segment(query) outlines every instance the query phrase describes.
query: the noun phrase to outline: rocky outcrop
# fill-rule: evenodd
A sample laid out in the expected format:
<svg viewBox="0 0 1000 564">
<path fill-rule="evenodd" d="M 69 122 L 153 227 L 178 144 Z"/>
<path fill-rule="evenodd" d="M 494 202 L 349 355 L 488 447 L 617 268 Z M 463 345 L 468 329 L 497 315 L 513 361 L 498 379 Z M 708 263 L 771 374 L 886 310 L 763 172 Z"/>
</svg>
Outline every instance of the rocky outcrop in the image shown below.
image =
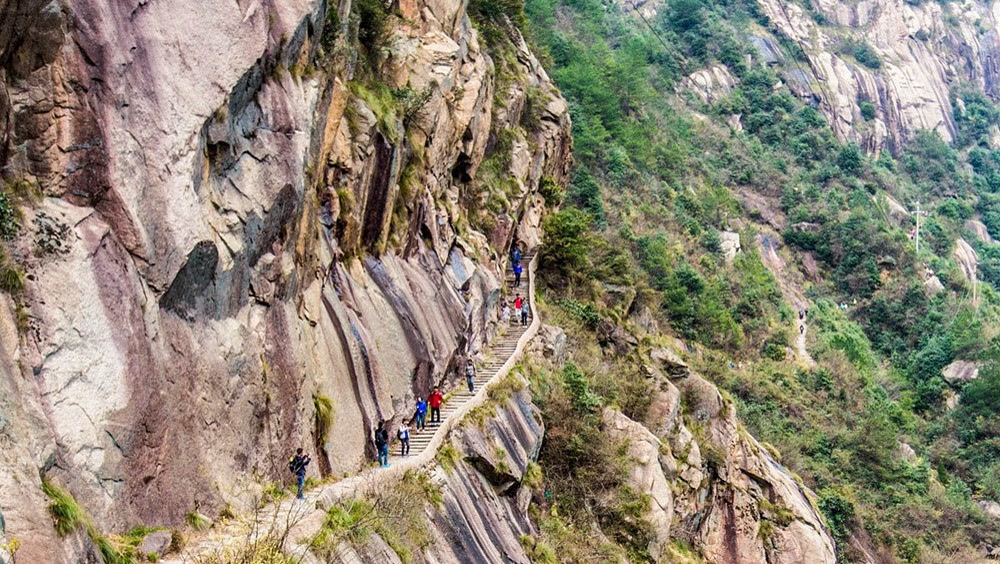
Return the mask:
<svg viewBox="0 0 1000 564">
<path fill-rule="evenodd" d="M 976 283 L 976 272 L 978 265 L 978 255 L 971 245 L 963 239 L 959 238 L 956 242 L 956 246 L 953 252 L 953 256 L 965 279 L 970 283 Z"/>
<path fill-rule="evenodd" d="M 942 370 L 942 376 L 948 384 L 955 385 L 962 384 L 978 378 L 979 374 L 979 365 L 974 362 L 963 360 L 956 360 L 946 366 Z"/>
<path fill-rule="evenodd" d="M 994 4 L 969 4 L 954 9 L 933 3 L 913 3 L 902 0 L 878 0 L 847 4 L 826 0 L 812 4 L 815 15 L 800 6 L 774 0 L 765 0 L 761 5 L 768 19 L 780 33 L 803 49 L 808 62 L 787 65 L 786 83 L 796 94 L 817 102 L 839 137 L 856 141 L 869 153 L 887 149 L 896 153 L 902 149 L 904 141 L 919 129 L 937 130 L 945 140 L 952 140 L 957 133 L 953 111 L 963 109 L 952 104 L 952 87 L 961 82 L 995 97 L 999 74 L 994 60 L 1000 46 L 997 34 L 990 31 L 996 27 Z M 867 122 L 860 109 L 861 101 L 872 104 L 876 112 Z M 855 56 L 860 48 L 864 48 L 864 56 Z"/>
<path fill-rule="evenodd" d="M 728 96 L 738 83 L 738 79 L 734 78 L 724 65 L 714 65 L 709 68 L 698 70 L 684 79 L 681 84 L 682 90 L 694 92 L 705 104 L 714 103 Z"/>
<path fill-rule="evenodd" d="M 373 59 L 355 51 L 358 28 L 349 2 L 134 3 L 111 6 L 87 0 L 63 2 L 0 4 L 0 62 L 4 70 L 0 100 L 0 162 L 5 175 L 37 183 L 45 197 L 26 217 L 26 230 L 10 248 L 28 275 L 27 292 L 18 304 L 0 295 L 0 445 L 0 507 L 26 561 L 69 561 L 59 556 L 38 479 L 40 469 L 72 492 L 104 531 L 122 531 L 134 525 L 177 525 L 195 509 L 210 516 L 239 495 L 236 476 L 282 479 L 288 450 L 299 444 L 319 453 L 314 473 L 351 473 L 365 462 L 372 422 L 409 414 L 414 396 L 447 379 L 459 357 L 480 347 L 494 330 L 506 248 L 512 238 L 535 244 L 544 207 L 536 189 L 542 177 L 564 182 L 571 148 L 567 107 L 539 64 L 515 32 L 516 61 L 492 61 L 459 1 L 404 2 Z M 491 190 L 478 170 L 492 157 L 508 182 L 502 212 L 482 205 Z M 498 63 L 509 77 L 503 93 L 495 92 Z M 314 408 L 327 398 L 334 407 L 328 418 L 318 417 Z M 498 155 L 497 135 L 510 139 L 509 154 Z M 54 221 L 59 243 L 49 242 Z"/>
<path fill-rule="evenodd" d="M 697 547 L 706 561 L 734 563 L 832 563 L 836 561 L 834 544 L 813 501 L 813 494 L 797 481 L 752 438 L 739 427 L 732 404 L 724 400 L 715 387 L 693 372 L 683 379 L 668 380 L 664 374 L 654 374 L 656 392 L 647 418 L 650 429 L 611 409 L 604 412 L 605 427 L 611 438 L 627 443 L 629 457 L 633 462 L 629 479 L 633 487 L 650 495 L 651 501 L 647 517 L 653 527 L 655 537 L 649 553 L 664 556 L 664 547 L 671 538 L 679 538 Z"/>
</svg>

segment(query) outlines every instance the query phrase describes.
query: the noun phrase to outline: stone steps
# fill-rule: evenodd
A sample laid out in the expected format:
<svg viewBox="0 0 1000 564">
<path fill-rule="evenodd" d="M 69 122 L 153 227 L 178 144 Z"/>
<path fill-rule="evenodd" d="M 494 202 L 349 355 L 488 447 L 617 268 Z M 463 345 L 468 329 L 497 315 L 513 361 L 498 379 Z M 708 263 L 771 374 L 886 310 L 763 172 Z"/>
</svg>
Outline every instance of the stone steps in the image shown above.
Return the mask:
<svg viewBox="0 0 1000 564">
<path fill-rule="evenodd" d="M 515 352 L 520 338 L 527 330 L 527 326 L 521 326 L 518 321 L 513 320 L 505 332 L 485 352 L 486 358 L 478 368 L 476 380 L 476 392 L 492 380 Z M 455 390 L 449 394 L 441 409 L 442 422 L 457 412 L 476 395 L 469 393 L 462 379 Z M 415 456 L 423 452 L 431 443 L 439 428 L 440 424 L 433 424 L 428 421 L 423 432 L 410 431 L 410 456 Z M 529 271 L 527 267 L 535 253 L 530 253 L 523 256 L 522 261 L 526 267 L 522 279 L 522 284 L 517 288 L 524 288 L 525 299 L 530 289 Z M 390 449 L 390 459 L 398 455 L 399 449 L 398 442 L 395 442 Z M 513 286 L 514 275 L 508 270 L 506 280 L 508 286 Z M 431 415 L 428 410 L 428 420 Z"/>
</svg>

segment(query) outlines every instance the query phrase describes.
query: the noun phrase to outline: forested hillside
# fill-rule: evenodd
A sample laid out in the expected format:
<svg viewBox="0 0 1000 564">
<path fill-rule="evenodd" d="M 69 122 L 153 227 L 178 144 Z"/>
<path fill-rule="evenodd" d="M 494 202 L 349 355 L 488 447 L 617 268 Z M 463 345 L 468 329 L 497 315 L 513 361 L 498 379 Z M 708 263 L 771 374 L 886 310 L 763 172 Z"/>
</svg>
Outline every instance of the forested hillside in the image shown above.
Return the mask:
<svg viewBox="0 0 1000 564">
<path fill-rule="evenodd" d="M 576 161 L 562 211 L 547 220 L 543 262 L 549 307 L 567 320 L 583 375 L 604 402 L 641 415 L 645 392 L 627 384 L 608 390 L 602 368 L 610 354 L 640 382 L 642 351 L 673 335 L 686 341 L 690 362 L 731 397 L 748 432 L 773 446 L 777 457 L 819 495 L 818 504 L 836 538 L 841 561 L 965 561 L 982 556 L 981 544 L 1000 544 L 1000 528 L 992 515 L 1000 498 L 998 332 L 1000 297 L 1000 249 L 990 236 L 1000 236 L 1000 152 L 994 148 L 998 110 L 974 82 L 955 81 L 950 108 L 958 133 L 949 144 L 934 130 L 916 131 L 892 154 L 890 147 L 868 151 L 838 138 L 824 113 L 824 84 L 814 85 L 815 96 L 795 88 L 810 60 L 799 44 L 785 36 L 755 1 L 674 0 L 660 4 L 585 0 L 527 0 L 524 8 L 531 37 L 571 108 Z M 830 25 L 844 35 L 838 55 L 875 72 L 884 64 L 863 37 Z M 874 126 L 883 109 L 860 97 L 855 110 Z M 614 352 L 615 331 L 631 336 L 635 346 Z M 822 10 L 806 1 L 800 8 L 824 25 Z M 916 204 L 921 208 L 918 251 Z M 604 342 L 603 349 L 586 348 L 587 342 Z"/>
</svg>

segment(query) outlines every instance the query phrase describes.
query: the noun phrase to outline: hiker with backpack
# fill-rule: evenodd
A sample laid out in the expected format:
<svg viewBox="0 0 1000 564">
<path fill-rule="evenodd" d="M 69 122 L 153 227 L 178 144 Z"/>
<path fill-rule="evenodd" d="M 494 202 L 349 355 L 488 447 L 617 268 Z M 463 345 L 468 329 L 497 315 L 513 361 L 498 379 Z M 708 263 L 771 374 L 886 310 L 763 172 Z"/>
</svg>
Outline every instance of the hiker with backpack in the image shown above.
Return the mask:
<svg viewBox="0 0 1000 564">
<path fill-rule="evenodd" d="M 417 398 L 416 403 L 416 408 L 413 419 L 417 434 L 420 433 L 425 427 L 425 421 L 427 413 L 427 402 L 422 398 Z"/>
<path fill-rule="evenodd" d="M 384 420 L 380 420 L 377 428 L 374 433 L 374 441 L 377 451 L 378 462 L 382 468 L 386 468 L 389 466 L 388 459 L 388 445 L 389 439 Z"/>
<path fill-rule="evenodd" d="M 524 301 L 518 292 L 515 298 L 514 302 L 515 316 L 515 321 L 521 317 L 521 312 L 523 304 L 524 306 Z"/>
<path fill-rule="evenodd" d="M 521 325 L 523 326 L 527 326 L 528 319 L 529 315 L 529 306 L 526 300 L 522 304 L 520 317 Z"/>
<path fill-rule="evenodd" d="M 515 264 L 520 262 L 522 258 L 522 252 L 515 242 L 512 247 L 510 258 L 511 258 L 511 264 Z"/>
<path fill-rule="evenodd" d="M 431 423 L 435 422 L 440 423 L 440 409 L 443 402 L 443 395 L 437 386 L 434 388 L 428 399 L 428 401 L 431 411 Z"/>
<path fill-rule="evenodd" d="M 309 455 L 303 454 L 303 448 L 298 448 L 295 455 L 289 459 L 288 468 L 297 477 L 297 499 L 305 499 L 303 493 L 305 482 L 306 472 L 306 468 L 311 461 Z"/>
<path fill-rule="evenodd" d="M 410 433 L 409 421 L 404 419 L 400 424 L 397 433 L 397 438 L 400 442 L 401 446 L 401 456 L 405 457 L 409 455 L 410 447 L 410 442 L 409 431 Z"/>
<path fill-rule="evenodd" d="M 514 286 L 516 287 L 520 286 L 521 281 L 521 277 L 523 270 L 523 268 L 520 262 L 516 262 L 513 267 L 514 279 Z"/>
<path fill-rule="evenodd" d="M 474 381 L 476 374 L 476 369 L 473 360 L 469 359 L 467 362 L 465 373 L 469 392 L 472 393 L 474 392 Z"/>
</svg>

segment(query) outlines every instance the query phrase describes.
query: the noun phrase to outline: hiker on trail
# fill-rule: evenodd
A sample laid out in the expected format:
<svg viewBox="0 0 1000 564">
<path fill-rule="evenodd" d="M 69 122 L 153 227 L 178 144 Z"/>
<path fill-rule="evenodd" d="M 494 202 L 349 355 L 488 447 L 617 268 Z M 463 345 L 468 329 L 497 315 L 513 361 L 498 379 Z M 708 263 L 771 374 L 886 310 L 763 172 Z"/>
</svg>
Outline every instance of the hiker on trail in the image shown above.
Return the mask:
<svg viewBox="0 0 1000 564">
<path fill-rule="evenodd" d="M 501 321 L 504 323 L 509 324 L 511 317 L 511 310 L 508 304 L 504 301 L 502 308 L 501 317 Z"/>
<path fill-rule="evenodd" d="M 516 262 L 513 267 L 514 279 L 514 286 L 516 287 L 520 286 L 521 281 L 521 277 L 523 270 L 523 268 L 520 262 Z"/>
<path fill-rule="evenodd" d="M 511 252 L 511 264 L 515 264 L 520 262 L 522 258 L 522 254 L 520 248 L 515 244 L 513 244 Z"/>
<path fill-rule="evenodd" d="M 443 402 L 443 395 L 437 386 L 435 387 L 429 397 L 428 401 L 431 411 L 431 423 L 435 422 L 440 423 L 440 409 Z"/>
<path fill-rule="evenodd" d="M 297 479 L 297 499 L 304 499 L 303 491 L 305 483 L 306 469 L 311 460 L 310 456 L 303 454 L 303 448 L 298 448 L 295 455 L 289 459 L 289 470 L 294 473 Z"/>
<path fill-rule="evenodd" d="M 474 393 L 474 381 L 476 374 L 476 369 L 473 360 L 469 359 L 467 362 L 465 374 L 468 387 L 470 393 Z"/>
<path fill-rule="evenodd" d="M 427 402 L 422 398 L 418 398 L 416 401 L 416 409 L 413 420 L 414 420 L 417 433 L 420 433 L 425 427 L 425 421 L 427 413 Z"/>
<path fill-rule="evenodd" d="M 803 324 L 799 326 L 800 332 L 800 334 L 804 334 L 805 329 L 805 325 Z"/>
<path fill-rule="evenodd" d="M 374 433 L 374 441 L 378 454 L 377 456 L 378 462 L 383 469 L 389 466 L 388 459 L 388 445 L 389 439 L 384 420 L 380 420 L 377 428 Z"/>
<path fill-rule="evenodd" d="M 524 303 L 524 301 L 518 292 L 514 301 L 514 307 L 515 311 L 516 319 L 520 318 L 521 314 L 521 310 Z"/>
<path fill-rule="evenodd" d="M 529 315 L 529 306 L 526 300 L 522 304 L 520 318 L 521 322 L 521 326 L 527 326 L 527 323 Z"/>
<path fill-rule="evenodd" d="M 397 433 L 397 438 L 400 442 L 401 446 L 401 456 L 404 457 L 409 456 L 410 446 L 409 434 L 410 430 L 409 423 L 407 420 L 403 420 L 400 424 Z"/>
</svg>

